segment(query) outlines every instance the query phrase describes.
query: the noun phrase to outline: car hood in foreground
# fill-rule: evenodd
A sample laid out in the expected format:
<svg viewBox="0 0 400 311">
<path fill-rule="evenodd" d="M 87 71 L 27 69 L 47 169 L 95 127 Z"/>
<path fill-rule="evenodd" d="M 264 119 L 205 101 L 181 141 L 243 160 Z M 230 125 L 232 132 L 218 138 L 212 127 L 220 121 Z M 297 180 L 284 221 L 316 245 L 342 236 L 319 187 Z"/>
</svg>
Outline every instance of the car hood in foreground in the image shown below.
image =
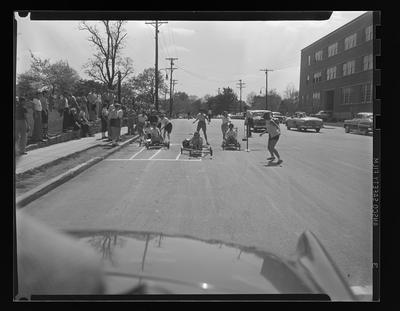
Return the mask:
<svg viewBox="0 0 400 311">
<path fill-rule="evenodd" d="M 171 294 L 282 294 L 305 293 L 327 293 L 331 290 L 339 297 L 345 297 L 349 300 L 354 299 L 351 292 L 335 268 L 333 272 L 329 261 L 324 258 L 315 264 L 306 261 L 315 261 L 317 252 L 309 245 L 316 244 L 304 235 L 299 240 L 296 260 L 286 260 L 274 254 L 248 247 L 211 240 L 205 241 L 185 236 L 171 236 L 158 233 L 122 231 L 107 231 L 87 232 L 79 231 L 70 233 L 86 246 L 95 249 L 106 268 L 108 272 L 107 281 L 107 291 L 111 294 L 117 294 L 144 283 L 148 285 L 160 287 Z M 325 277 L 330 278 L 328 288 L 324 288 Z M 313 267 L 317 267 L 319 276 L 313 276 Z"/>
</svg>

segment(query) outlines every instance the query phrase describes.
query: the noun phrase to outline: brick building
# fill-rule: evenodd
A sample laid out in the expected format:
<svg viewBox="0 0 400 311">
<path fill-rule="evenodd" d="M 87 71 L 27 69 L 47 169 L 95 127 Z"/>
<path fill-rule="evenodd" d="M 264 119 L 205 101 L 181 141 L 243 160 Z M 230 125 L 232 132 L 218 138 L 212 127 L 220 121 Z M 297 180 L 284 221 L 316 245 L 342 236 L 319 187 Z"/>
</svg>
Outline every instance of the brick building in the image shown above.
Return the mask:
<svg viewBox="0 0 400 311">
<path fill-rule="evenodd" d="M 299 110 L 309 113 L 315 113 L 321 110 L 332 110 L 335 118 L 339 120 L 350 118 L 357 112 L 373 112 L 373 43 L 374 39 L 373 18 L 373 12 L 367 12 L 301 50 L 301 62 L 299 96 Z"/>
</svg>

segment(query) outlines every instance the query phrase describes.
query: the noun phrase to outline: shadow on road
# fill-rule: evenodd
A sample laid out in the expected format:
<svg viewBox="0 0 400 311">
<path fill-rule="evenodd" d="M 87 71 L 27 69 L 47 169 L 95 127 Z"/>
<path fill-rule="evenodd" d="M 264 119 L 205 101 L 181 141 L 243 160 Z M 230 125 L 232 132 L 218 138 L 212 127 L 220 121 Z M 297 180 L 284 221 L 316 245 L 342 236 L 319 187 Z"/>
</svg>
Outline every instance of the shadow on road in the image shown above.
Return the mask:
<svg viewBox="0 0 400 311">
<path fill-rule="evenodd" d="M 282 164 L 279 164 L 275 162 L 269 162 L 265 165 L 263 166 L 266 167 L 282 167 Z M 264 163 L 263 161 L 262 163 Z"/>
</svg>

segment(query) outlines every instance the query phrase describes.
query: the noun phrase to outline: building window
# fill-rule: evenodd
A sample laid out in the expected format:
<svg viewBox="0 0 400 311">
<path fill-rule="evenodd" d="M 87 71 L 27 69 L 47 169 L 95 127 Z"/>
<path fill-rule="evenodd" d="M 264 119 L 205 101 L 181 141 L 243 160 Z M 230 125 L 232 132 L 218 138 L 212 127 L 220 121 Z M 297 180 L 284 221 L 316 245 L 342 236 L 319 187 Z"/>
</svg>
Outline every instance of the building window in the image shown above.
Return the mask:
<svg viewBox="0 0 400 311">
<path fill-rule="evenodd" d="M 352 96 L 352 88 L 348 87 L 347 88 L 343 88 L 342 91 L 342 104 L 351 104 Z"/>
<path fill-rule="evenodd" d="M 370 26 L 366 27 L 365 30 L 366 41 L 369 41 L 373 39 L 373 29 L 371 24 Z"/>
<path fill-rule="evenodd" d="M 318 73 L 314 73 L 313 80 L 314 83 L 321 82 L 322 73 L 320 72 L 316 72 Z"/>
<path fill-rule="evenodd" d="M 315 53 L 315 60 L 318 61 L 322 61 L 323 53 L 323 51 L 321 50 Z"/>
<path fill-rule="evenodd" d="M 372 101 L 372 83 L 368 83 L 361 86 L 361 103 L 371 103 Z"/>
<path fill-rule="evenodd" d="M 308 65 L 311 65 L 311 57 L 309 54 L 308 59 Z"/>
<path fill-rule="evenodd" d="M 363 70 L 366 71 L 364 70 L 369 70 L 373 69 L 373 59 L 372 54 L 368 55 L 367 55 L 363 57 Z"/>
<path fill-rule="evenodd" d="M 336 77 L 336 66 L 332 67 L 331 67 L 327 69 L 327 80 L 335 79 Z"/>
<path fill-rule="evenodd" d="M 355 73 L 355 62 L 354 60 L 343 64 L 343 76 L 350 75 Z"/>
<path fill-rule="evenodd" d="M 311 76 L 307 75 L 306 83 L 308 84 L 310 81 L 310 77 Z"/>
<path fill-rule="evenodd" d="M 356 46 L 357 36 L 356 32 L 355 34 L 352 35 L 345 38 L 345 48 L 343 49 L 347 50 Z"/>
<path fill-rule="evenodd" d="M 337 42 L 333 44 L 328 47 L 328 57 L 330 57 L 336 55 L 338 51 L 338 44 Z"/>
<path fill-rule="evenodd" d="M 320 99 L 320 92 L 314 92 L 313 95 L 313 100 L 315 101 L 319 101 Z"/>
</svg>

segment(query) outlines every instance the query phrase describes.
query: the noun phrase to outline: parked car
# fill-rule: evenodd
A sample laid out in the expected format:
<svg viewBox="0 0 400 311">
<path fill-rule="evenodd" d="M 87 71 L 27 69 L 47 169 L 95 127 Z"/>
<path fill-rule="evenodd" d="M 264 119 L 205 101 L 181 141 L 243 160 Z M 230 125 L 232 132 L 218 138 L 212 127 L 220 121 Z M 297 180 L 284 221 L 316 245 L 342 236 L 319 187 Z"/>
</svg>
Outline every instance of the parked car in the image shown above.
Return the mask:
<svg viewBox="0 0 400 311">
<path fill-rule="evenodd" d="M 284 123 L 286 118 L 285 118 L 284 114 L 283 116 L 280 112 L 272 112 L 273 120 L 277 121 L 279 123 Z"/>
<path fill-rule="evenodd" d="M 331 111 L 324 111 L 322 110 L 315 114 L 312 114 L 309 116 L 319 118 L 323 120 L 324 122 L 328 121 L 332 121 L 334 120 L 333 116 L 333 112 Z"/>
<path fill-rule="evenodd" d="M 296 112 L 294 115 L 286 120 L 286 125 L 288 130 L 293 129 L 291 128 L 296 128 L 300 131 L 301 130 L 313 129 L 318 133 L 323 126 L 323 120 L 319 118 L 307 116 L 305 112 Z"/>
<path fill-rule="evenodd" d="M 249 110 L 247 111 L 251 114 L 253 121 L 253 126 L 252 130 L 255 132 L 266 130 L 266 119 L 264 119 L 264 114 L 267 113 L 271 113 L 271 111 L 269 110 Z"/>
<path fill-rule="evenodd" d="M 368 135 L 368 133 L 373 131 L 373 113 L 369 112 L 361 112 L 356 114 L 355 118 L 354 118 L 350 120 L 345 120 L 344 123 L 345 132 L 348 133 L 353 130 L 359 131 L 360 132 L 366 135 Z"/>
</svg>

